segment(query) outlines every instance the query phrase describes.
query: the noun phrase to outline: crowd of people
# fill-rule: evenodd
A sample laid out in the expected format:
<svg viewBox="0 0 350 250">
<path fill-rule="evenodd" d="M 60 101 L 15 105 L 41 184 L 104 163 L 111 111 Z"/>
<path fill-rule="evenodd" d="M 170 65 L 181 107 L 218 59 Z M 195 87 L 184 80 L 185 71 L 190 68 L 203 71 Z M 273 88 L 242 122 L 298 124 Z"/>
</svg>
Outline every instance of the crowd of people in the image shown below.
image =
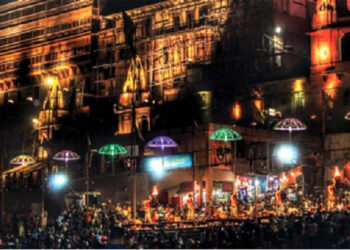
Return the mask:
<svg viewBox="0 0 350 250">
<path fill-rule="evenodd" d="M 231 197 L 231 202 L 197 206 L 191 196 L 188 197 L 187 202 L 183 207 L 163 205 L 151 196 L 137 210 L 137 215 L 134 219 L 131 205 L 116 203 L 109 201 L 97 206 L 83 207 L 73 204 L 54 220 L 42 226 L 40 217 L 30 214 L 16 214 L 13 218 L 10 227 L 2 228 L 0 240 L 1 248 L 108 248 L 113 244 L 113 239 L 117 239 L 118 244 L 113 246 L 132 248 L 276 248 L 293 247 L 297 248 L 350 247 L 350 212 L 347 200 L 340 200 L 333 210 L 328 210 L 322 197 L 312 197 L 304 198 L 298 203 L 283 202 L 274 210 L 269 213 L 262 202 L 256 203 L 241 204 Z"/>
<path fill-rule="evenodd" d="M 142 230 L 135 230 L 127 231 L 124 243 L 124 245 L 129 248 L 184 248 L 188 249 L 199 248 L 295 248 L 350 248 L 350 214 L 347 212 L 317 212 L 300 217 L 292 214 L 287 216 L 275 216 L 271 215 L 265 219 L 260 218 L 256 221 L 250 220 L 244 220 L 232 221 L 226 220 L 193 228 L 183 228 L 175 230 L 167 229 L 160 229 L 156 231 Z"/>
</svg>

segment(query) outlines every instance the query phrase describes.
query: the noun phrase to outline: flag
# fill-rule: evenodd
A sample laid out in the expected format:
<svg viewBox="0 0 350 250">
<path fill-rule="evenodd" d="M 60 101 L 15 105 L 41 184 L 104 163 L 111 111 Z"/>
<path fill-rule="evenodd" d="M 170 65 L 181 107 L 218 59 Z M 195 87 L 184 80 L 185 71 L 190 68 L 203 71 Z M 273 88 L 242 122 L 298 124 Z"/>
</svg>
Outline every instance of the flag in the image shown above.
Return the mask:
<svg viewBox="0 0 350 250">
<path fill-rule="evenodd" d="M 134 35 L 136 30 L 133 22 L 131 18 L 127 14 L 124 10 L 122 14 L 123 15 L 124 27 L 124 32 L 126 43 L 129 45 L 131 53 L 133 58 L 135 58 L 136 54 L 136 49 L 134 45 Z"/>
</svg>

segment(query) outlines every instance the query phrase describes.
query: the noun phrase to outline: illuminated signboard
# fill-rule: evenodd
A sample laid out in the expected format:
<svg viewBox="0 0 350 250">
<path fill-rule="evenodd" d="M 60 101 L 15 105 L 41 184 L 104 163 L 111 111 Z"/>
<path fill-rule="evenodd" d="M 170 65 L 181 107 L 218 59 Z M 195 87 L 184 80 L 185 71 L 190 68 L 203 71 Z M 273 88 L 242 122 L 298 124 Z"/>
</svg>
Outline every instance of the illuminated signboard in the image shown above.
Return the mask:
<svg viewBox="0 0 350 250">
<path fill-rule="evenodd" d="M 161 176 L 165 174 L 166 171 L 177 169 L 186 168 L 192 167 L 192 154 L 181 154 L 177 155 L 160 156 L 152 157 L 148 157 L 141 160 L 141 168 L 146 171 L 151 173 L 157 176 Z"/>
</svg>

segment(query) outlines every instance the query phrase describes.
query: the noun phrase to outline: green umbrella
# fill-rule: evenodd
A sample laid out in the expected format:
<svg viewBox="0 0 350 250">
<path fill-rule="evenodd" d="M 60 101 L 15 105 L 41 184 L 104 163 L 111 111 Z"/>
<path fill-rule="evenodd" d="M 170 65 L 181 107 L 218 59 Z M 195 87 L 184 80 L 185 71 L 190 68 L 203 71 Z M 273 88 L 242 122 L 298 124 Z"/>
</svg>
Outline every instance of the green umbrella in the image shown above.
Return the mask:
<svg viewBox="0 0 350 250">
<path fill-rule="evenodd" d="M 210 139 L 220 141 L 224 141 L 224 142 L 241 140 L 242 138 L 242 137 L 237 131 L 230 129 L 226 128 L 222 128 L 215 131 L 214 132 L 211 136 L 210 134 Z"/>
<path fill-rule="evenodd" d="M 224 141 L 226 146 L 228 141 L 230 141 L 236 143 L 236 141 L 241 140 L 242 140 L 242 136 L 236 131 L 231 129 L 225 128 L 224 128 L 214 131 L 214 133 L 210 135 L 210 139 L 213 140 L 220 141 Z M 233 182 L 233 186 L 234 184 L 236 169 L 236 144 L 234 144 L 234 164 L 233 175 L 234 175 Z M 226 164 L 226 152 L 225 154 L 225 166 Z"/>
<path fill-rule="evenodd" d="M 101 155 L 108 155 L 112 157 L 112 166 L 113 176 L 114 174 L 114 156 L 118 155 L 122 155 L 127 154 L 127 150 L 122 146 L 118 144 L 109 144 L 100 148 L 98 152 Z"/>
<path fill-rule="evenodd" d="M 111 156 L 127 154 L 127 150 L 122 146 L 118 144 L 109 144 L 100 148 L 98 152 L 102 155 L 107 155 Z"/>
</svg>

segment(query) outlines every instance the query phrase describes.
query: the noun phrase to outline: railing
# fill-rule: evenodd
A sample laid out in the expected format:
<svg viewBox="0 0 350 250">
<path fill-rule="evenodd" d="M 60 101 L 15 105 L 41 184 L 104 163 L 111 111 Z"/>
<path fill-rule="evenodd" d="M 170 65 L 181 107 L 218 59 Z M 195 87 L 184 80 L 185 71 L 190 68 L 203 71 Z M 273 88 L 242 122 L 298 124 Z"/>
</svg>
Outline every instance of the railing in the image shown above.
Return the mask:
<svg viewBox="0 0 350 250">
<path fill-rule="evenodd" d="M 141 36 L 136 37 L 136 40 L 141 40 L 149 38 L 153 38 L 157 36 L 179 32 L 184 32 L 188 30 L 199 28 L 203 26 L 212 26 L 214 27 L 218 25 L 218 21 L 213 20 L 201 19 L 197 21 L 190 24 L 180 25 L 182 26 L 176 27 L 166 27 L 162 28 L 154 29 L 148 34 L 143 33 Z"/>
<path fill-rule="evenodd" d="M 161 222 L 154 224 L 137 224 L 133 223 L 123 224 L 123 228 L 128 231 L 148 231 L 169 230 L 178 229 L 185 230 L 204 229 L 210 227 L 234 226 L 239 226 L 242 222 L 250 220 L 248 218 L 240 219 L 226 218 L 228 219 L 214 219 L 194 221 L 167 222 Z M 270 217 L 264 216 L 258 217 L 262 223 L 267 223 L 269 218 Z"/>
</svg>

